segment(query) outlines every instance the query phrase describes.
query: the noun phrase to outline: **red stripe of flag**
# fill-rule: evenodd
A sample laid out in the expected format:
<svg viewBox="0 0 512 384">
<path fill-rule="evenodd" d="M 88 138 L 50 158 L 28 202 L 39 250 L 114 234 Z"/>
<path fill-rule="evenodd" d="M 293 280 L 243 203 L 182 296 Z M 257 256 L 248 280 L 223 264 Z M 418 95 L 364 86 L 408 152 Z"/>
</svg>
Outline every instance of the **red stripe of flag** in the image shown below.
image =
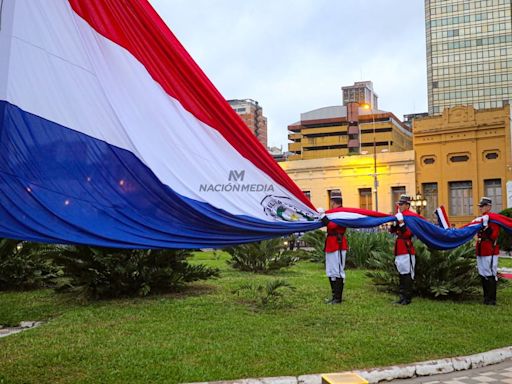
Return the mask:
<svg viewBox="0 0 512 384">
<path fill-rule="evenodd" d="M 206 76 L 156 12 L 146 0 L 103 0 L 99 1 L 81 0 L 69 0 L 72 9 L 101 35 L 126 49 L 144 66 L 155 81 L 172 97 L 179 101 L 183 107 L 201 121 L 220 132 L 225 139 L 243 156 L 268 175 L 276 182 L 284 187 L 305 204 L 314 209 L 311 203 L 259 142 Z"/>
</svg>

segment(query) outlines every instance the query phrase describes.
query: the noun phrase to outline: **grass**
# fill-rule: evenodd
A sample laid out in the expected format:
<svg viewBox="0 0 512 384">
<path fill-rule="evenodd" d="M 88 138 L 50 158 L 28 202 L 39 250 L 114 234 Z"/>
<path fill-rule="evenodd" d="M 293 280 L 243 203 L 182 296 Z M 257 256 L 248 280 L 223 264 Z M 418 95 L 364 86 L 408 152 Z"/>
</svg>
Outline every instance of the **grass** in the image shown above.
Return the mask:
<svg viewBox="0 0 512 384">
<path fill-rule="evenodd" d="M 499 260 L 499 267 L 512 268 L 512 258 L 508 258 L 500 257 Z"/>
<path fill-rule="evenodd" d="M 142 299 L 118 300 L 81 305 L 47 290 L 25 293 L 0 293 L 0 324 L 14 324 L 22 320 L 50 320 L 41 327 L 0 339 L 0 383 L 168 383 L 222 380 L 253 377 L 295 375 L 384 366 L 443 357 L 475 353 L 512 344 L 512 335 L 503 324 L 508 324 L 512 314 L 512 286 L 498 291 L 498 307 L 482 306 L 479 297 L 466 302 L 432 301 L 416 298 L 411 306 L 392 306 L 393 296 L 376 291 L 362 271 L 348 270 L 344 303 L 339 306 L 324 306 L 323 299 L 328 296 L 328 284 L 321 265 L 302 262 L 286 271 L 269 276 L 237 272 L 226 266 L 226 254 L 199 253 L 193 261 L 222 268 L 222 278 L 193 284 L 186 293 Z M 288 294 L 286 305 L 279 309 L 254 309 L 231 292 L 245 282 L 260 283 L 281 277 L 297 288 Z M 494 326 L 482 326 L 482 318 Z"/>
</svg>

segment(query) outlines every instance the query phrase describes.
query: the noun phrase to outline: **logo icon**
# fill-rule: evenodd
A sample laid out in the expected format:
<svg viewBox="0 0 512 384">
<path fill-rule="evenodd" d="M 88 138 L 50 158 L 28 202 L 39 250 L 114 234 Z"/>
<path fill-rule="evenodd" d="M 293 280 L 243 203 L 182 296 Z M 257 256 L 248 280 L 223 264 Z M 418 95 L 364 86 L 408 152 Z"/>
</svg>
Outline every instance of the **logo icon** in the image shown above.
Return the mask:
<svg viewBox="0 0 512 384">
<path fill-rule="evenodd" d="M 239 181 L 243 181 L 245 176 L 245 170 L 239 170 L 241 171 L 234 170 L 230 170 L 228 178 L 229 181 L 235 181 L 235 182 Z"/>
</svg>

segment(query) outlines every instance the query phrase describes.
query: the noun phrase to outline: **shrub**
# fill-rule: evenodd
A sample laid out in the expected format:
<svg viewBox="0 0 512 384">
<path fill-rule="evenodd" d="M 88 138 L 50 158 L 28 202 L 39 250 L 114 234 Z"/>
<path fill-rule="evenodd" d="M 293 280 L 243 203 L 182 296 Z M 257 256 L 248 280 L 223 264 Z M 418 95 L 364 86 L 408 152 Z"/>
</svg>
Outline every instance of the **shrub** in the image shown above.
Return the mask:
<svg viewBox="0 0 512 384">
<path fill-rule="evenodd" d="M 393 236 L 386 232 L 374 232 L 360 231 L 349 229 L 347 232 L 347 240 L 349 245 L 349 249 L 347 253 L 346 266 L 349 268 L 353 267 L 358 268 L 367 268 L 371 267 L 368 262 L 370 258 L 372 258 L 375 253 L 385 252 L 386 253 L 391 253 L 393 241 L 394 241 Z"/>
<path fill-rule="evenodd" d="M 325 263 L 325 254 L 324 249 L 326 236 L 326 232 L 322 230 L 316 230 L 305 233 L 302 239 L 308 248 L 312 248 L 307 251 L 307 258 L 314 262 L 319 262 Z"/>
<path fill-rule="evenodd" d="M 282 239 L 277 238 L 258 242 L 243 244 L 225 249 L 230 255 L 231 259 L 227 261 L 233 268 L 243 271 L 265 273 L 294 265 L 299 259 L 299 253 L 284 248 Z"/>
<path fill-rule="evenodd" d="M 498 243 L 500 247 L 503 251 L 510 252 L 512 249 L 512 235 L 506 232 L 504 229 L 500 228 L 500 233 L 498 239 Z M 501 211 L 500 214 L 510 218 L 512 218 L 512 208 L 508 208 Z"/>
<path fill-rule="evenodd" d="M 46 256 L 53 246 L 48 245 L 9 239 L 0 239 L 0 290 L 22 290 L 39 288 L 51 285 L 52 280 L 58 276 L 59 270 Z"/>
<path fill-rule="evenodd" d="M 378 252 L 391 250 L 391 242 L 392 238 L 388 233 L 382 232 L 372 232 L 360 231 L 352 229 L 348 229 L 346 233 L 349 249 L 347 253 L 346 263 L 346 267 L 351 268 L 369 268 L 368 260 L 374 252 Z M 316 230 L 305 234 L 303 239 L 307 246 L 313 248 L 308 251 L 309 260 L 316 262 L 320 262 L 325 263 L 325 253 L 324 249 L 326 236 L 326 232 L 321 230 Z"/>
<path fill-rule="evenodd" d="M 188 250 L 130 250 L 99 248 L 84 246 L 60 246 L 55 253 L 55 259 L 63 268 L 68 281 L 59 287 L 59 291 L 69 291 L 77 293 L 81 299 L 98 299 L 131 296 L 146 296 L 152 293 L 159 293 L 177 291 L 183 288 L 185 283 L 218 276 L 218 270 L 200 265 L 189 265 L 185 259 L 193 254 Z"/>
<path fill-rule="evenodd" d="M 284 306 L 286 304 L 284 294 L 284 289 L 291 291 L 295 290 L 295 287 L 291 286 L 286 280 L 279 279 L 269 281 L 265 284 L 255 284 L 248 282 L 241 285 L 236 289 L 233 292 L 255 306 L 261 308 L 266 308 L 271 307 L 275 308 Z"/>
<path fill-rule="evenodd" d="M 416 272 L 414 286 L 416 295 L 425 297 L 458 299 L 472 294 L 478 291 L 480 283 L 476 267 L 476 260 L 472 241 L 450 251 L 440 251 L 427 248 L 423 243 L 416 241 L 414 245 L 416 252 Z M 391 252 L 374 253 L 369 262 L 371 267 L 377 270 L 366 272 L 376 285 L 388 291 L 396 291 L 398 287 L 398 275 L 394 262 L 394 257 Z"/>
</svg>

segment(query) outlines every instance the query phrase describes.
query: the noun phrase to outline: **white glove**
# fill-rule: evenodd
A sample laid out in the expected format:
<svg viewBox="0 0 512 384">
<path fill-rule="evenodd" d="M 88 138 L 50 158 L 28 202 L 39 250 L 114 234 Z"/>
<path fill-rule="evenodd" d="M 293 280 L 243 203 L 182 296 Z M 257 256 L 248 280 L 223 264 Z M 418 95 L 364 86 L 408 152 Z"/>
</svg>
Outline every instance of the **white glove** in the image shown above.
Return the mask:
<svg viewBox="0 0 512 384">
<path fill-rule="evenodd" d="M 319 213 L 319 217 L 320 219 L 324 217 L 325 217 L 325 210 L 322 208 L 318 208 L 317 211 Z"/>
<path fill-rule="evenodd" d="M 403 214 L 400 212 L 399 212 L 395 214 L 395 216 L 397 220 L 398 222 L 399 220 L 399 222 L 404 220 Z"/>
<path fill-rule="evenodd" d="M 488 216 L 487 214 L 482 216 L 482 223 L 484 227 L 487 227 L 489 222 L 489 214 Z"/>
</svg>

